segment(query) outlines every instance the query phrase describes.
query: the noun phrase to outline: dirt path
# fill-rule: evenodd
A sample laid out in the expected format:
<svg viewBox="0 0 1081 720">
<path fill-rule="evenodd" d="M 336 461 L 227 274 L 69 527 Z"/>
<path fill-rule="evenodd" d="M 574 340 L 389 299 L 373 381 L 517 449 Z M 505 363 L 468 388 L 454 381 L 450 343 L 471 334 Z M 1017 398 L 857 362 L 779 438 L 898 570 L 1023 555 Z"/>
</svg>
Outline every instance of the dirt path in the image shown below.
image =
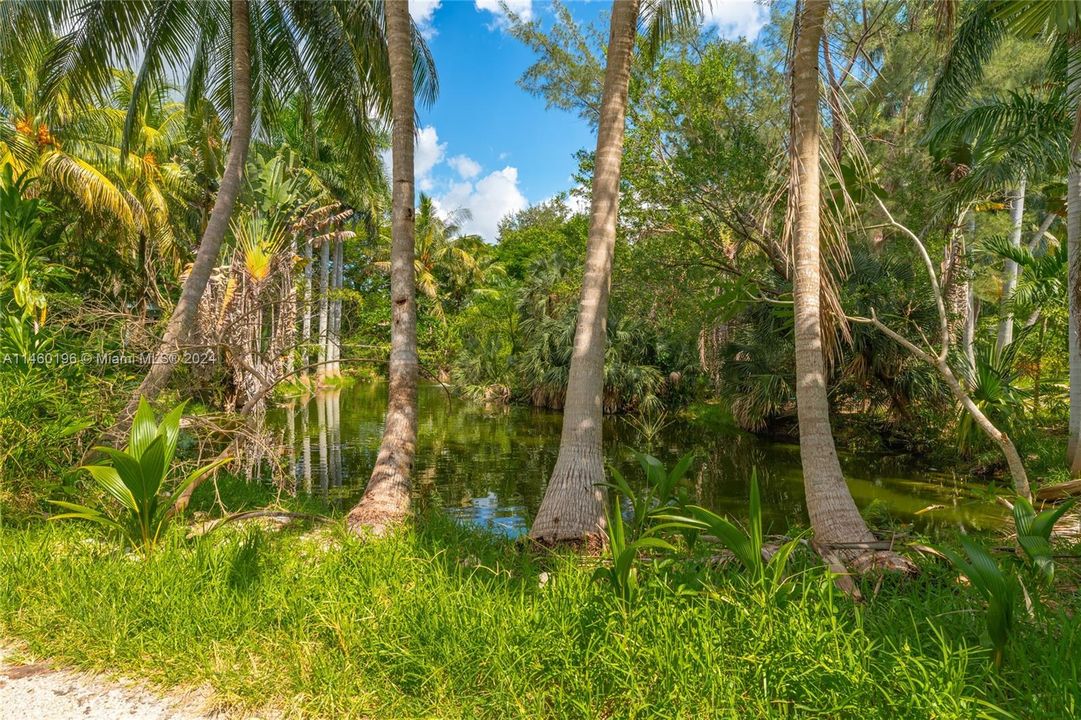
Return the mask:
<svg viewBox="0 0 1081 720">
<path fill-rule="evenodd" d="M 198 692 L 172 693 L 162 696 L 135 682 L 115 681 L 93 674 L 55 669 L 47 663 L 20 664 L 21 656 L 10 648 L 0 645 L 0 720 L 226 720 L 226 716 L 207 711 L 207 696 Z"/>
</svg>

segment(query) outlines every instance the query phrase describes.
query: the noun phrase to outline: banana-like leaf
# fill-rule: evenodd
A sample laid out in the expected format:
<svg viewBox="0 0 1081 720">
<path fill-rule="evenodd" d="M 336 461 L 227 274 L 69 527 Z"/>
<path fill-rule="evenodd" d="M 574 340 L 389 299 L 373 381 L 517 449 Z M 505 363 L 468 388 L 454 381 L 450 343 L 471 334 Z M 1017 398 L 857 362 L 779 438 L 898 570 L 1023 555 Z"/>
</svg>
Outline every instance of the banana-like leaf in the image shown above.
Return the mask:
<svg viewBox="0 0 1081 720">
<path fill-rule="evenodd" d="M 150 407 L 145 398 L 140 398 L 139 406 L 134 417 L 130 433 L 130 440 L 126 451 L 136 460 L 140 459 L 144 451 L 158 434 L 158 430 L 153 411 Z"/>
<path fill-rule="evenodd" d="M 81 469 L 86 470 L 97 483 L 101 487 L 118 500 L 124 508 L 132 512 L 138 512 L 138 505 L 130 489 L 121 479 L 115 467 L 101 466 L 82 466 Z"/>
<path fill-rule="evenodd" d="M 758 559 L 758 563 L 761 564 L 761 553 L 763 542 L 763 534 L 761 512 L 761 500 L 757 475 L 757 469 L 753 467 L 751 476 L 749 506 L 749 538 L 751 545 L 751 550 Z"/>
<path fill-rule="evenodd" d="M 142 473 L 142 468 L 138 460 L 128 453 L 108 447 L 98 447 L 97 450 L 110 458 L 119 477 L 128 488 L 139 506 L 145 502 L 146 494 Z"/>
<path fill-rule="evenodd" d="M 166 415 L 158 427 L 158 433 L 163 437 L 164 441 L 163 447 L 164 451 L 164 463 L 166 468 L 171 466 L 179 436 L 180 422 L 186 402 L 181 402 Z"/>
<path fill-rule="evenodd" d="M 1045 538 L 1049 539 L 1055 525 L 1075 504 L 1077 501 L 1072 499 L 1051 509 L 1043 511 L 1034 518 L 1031 525 L 1032 533 Z"/>
<path fill-rule="evenodd" d="M 141 473 L 144 485 L 144 502 L 150 503 L 156 496 L 166 473 L 164 441 L 166 439 L 158 434 L 143 451 L 140 460 Z"/>
<path fill-rule="evenodd" d="M 762 569 L 762 562 L 760 546 L 756 549 L 752 538 L 732 522 L 700 506 L 691 506 L 688 510 L 694 518 L 703 524 L 705 530 L 719 539 L 723 545 L 733 553 L 746 569 L 756 574 L 760 573 Z"/>
<path fill-rule="evenodd" d="M 70 512 L 53 515 L 47 519 L 50 521 L 65 519 L 79 519 L 94 522 L 124 533 L 124 529 L 120 524 L 105 516 L 97 510 L 76 504 L 62 501 L 48 501 L 52 504 L 69 511 Z"/>
</svg>

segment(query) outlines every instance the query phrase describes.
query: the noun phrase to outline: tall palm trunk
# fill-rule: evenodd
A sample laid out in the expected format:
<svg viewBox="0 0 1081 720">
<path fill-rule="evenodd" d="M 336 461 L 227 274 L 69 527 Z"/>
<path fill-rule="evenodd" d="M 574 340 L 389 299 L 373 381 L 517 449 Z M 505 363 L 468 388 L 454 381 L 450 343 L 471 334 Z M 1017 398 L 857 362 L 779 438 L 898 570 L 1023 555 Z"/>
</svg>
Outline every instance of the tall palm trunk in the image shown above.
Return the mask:
<svg viewBox="0 0 1081 720">
<path fill-rule="evenodd" d="M 406 2 L 385 2 L 384 6 L 390 67 L 392 104 L 392 213 L 391 296 L 392 320 L 389 371 L 388 406 L 383 437 L 377 459 L 363 497 L 347 518 L 347 526 L 356 533 L 367 529 L 377 534 L 408 517 L 411 503 L 411 474 L 416 449 L 418 364 L 416 330 L 414 203 L 414 112 L 413 59 L 409 10 Z"/>
<path fill-rule="evenodd" d="M 970 277 L 965 282 L 966 299 L 964 325 L 962 340 L 962 344 L 968 371 L 974 374 L 976 367 L 975 342 L 977 324 L 979 312 L 979 301 Z M 970 209 L 966 214 L 967 247 L 973 247 L 975 243 L 976 227 L 975 212 Z M 965 268 L 970 275 L 973 267 L 969 266 Z"/>
<path fill-rule="evenodd" d="M 195 320 L 199 304 L 219 255 L 242 184 L 252 127 L 250 25 L 248 0 L 231 0 L 233 122 L 228 157 L 217 195 L 191 270 L 183 285 L 180 296 L 168 323 L 155 361 L 112 428 L 110 435 L 122 436 L 130 426 L 141 397 L 152 399 L 163 390 L 173 371 L 175 354 L 188 337 Z"/>
<path fill-rule="evenodd" d="M 544 544 L 604 542 L 605 502 L 602 436 L 604 373 L 607 314 L 619 202 L 619 187 L 627 100 L 640 0 L 616 0 L 613 5 L 592 190 L 592 204 L 585 267 L 565 403 L 559 455 L 529 537 Z"/>
<path fill-rule="evenodd" d="M 319 315 L 319 338 L 318 365 L 316 376 L 320 382 L 326 377 L 328 368 L 328 357 L 327 353 L 329 333 L 329 283 L 330 275 L 329 271 L 330 251 L 329 241 L 325 237 L 320 244 L 319 271 L 320 294 Z"/>
<path fill-rule="evenodd" d="M 836 452 L 830 424 L 820 306 L 821 287 L 819 127 L 819 77 L 818 50 L 829 0 L 804 0 L 795 47 L 792 82 L 792 132 L 793 174 L 792 191 L 796 194 L 794 295 L 796 395 L 801 456 L 807 507 L 817 543 L 825 545 L 870 542 L 875 539 L 860 515 L 844 479 Z M 842 553 L 850 557 L 859 553 Z"/>
<path fill-rule="evenodd" d="M 313 261 L 311 240 L 310 236 L 304 239 L 304 254 L 305 262 L 303 283 L 304 287 L 303 295 L 301 353 L 302 363 L 302 378 L 306 385 L 308 376 L 310 360 L 310 351 L 313 304 L 313 286 L 312 282 L 313 272 Z"/>
<path fill-rule="evenodd" d="M 340 239 L 336 242 L 333 268 L 335 296 L 332 307 L 333 309 L 331 327 L 331 343 L 328 349 L 331 356 L 331 376 L 340 377 L 341 320 L 342 306 L 341 292 L 343 284 L 344 241 Z"/>
<path fill-rule="evenodd" d="M 1075 123 L 1074 127 L 1068 179 L 1067 214 L 1069 321 L 1068 335 L 1069 389 L 1068 466 L 1072 477 L 1081 479 L 1081 124 Z M 1070 92 L 1076 98 L 1081 91 L 1081 61 L 1072 57 L 1070 64 Z M 1076 53 L 1080 51 L 1075 42 L 1071 49 Z"/>
<path fill-rule="evenodd" d="M 1012 260 L 1006 260 L 1000 309 L 1000 316 L 995 350 L 996 356 L 1000 356 L 1004 349 L 1013 341 L 1014 319 L 1009 306 L 1019 275 L 1019 266 Z M 1023 220 L 1026 186 L 1026 179 L 1022 177 L 1018 187 L 1011 191 L 1011 226 L 1010 244 L 1017 249 L 1021 247 L 1023 227 Z"/>
</svg>

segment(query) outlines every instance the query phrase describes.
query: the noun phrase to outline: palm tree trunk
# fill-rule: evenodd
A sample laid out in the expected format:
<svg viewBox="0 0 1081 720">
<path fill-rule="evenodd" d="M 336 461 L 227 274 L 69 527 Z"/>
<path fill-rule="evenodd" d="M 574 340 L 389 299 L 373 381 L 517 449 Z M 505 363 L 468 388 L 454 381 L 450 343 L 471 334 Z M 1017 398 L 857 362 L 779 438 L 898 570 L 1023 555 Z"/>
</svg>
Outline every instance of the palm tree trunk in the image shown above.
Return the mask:
<svg viewBox="0 0 1081 720">
<path fill-rule="evenodd" d="M 162 391 L 170 378 L 174 367 L 173 356 L 187 339 L 195 320 L 199 304 L 219 255 L 242 184 L 252 128 L 250 26 L 248 0 L 231 0 L 233 121 L 228 158 L 213 208 L 202 237 L 191 271 L 183 285 L 179 299 L 170 318 L 155 360 L 141 383 L 107 435 L 114 437 L 126 434 L 141 398 L 153 399 Z"/>
<path fill-rule="evenodd" d="M 312 282 L 313 272 L 313 262 L 311 238 L 307 236 L 304 243 L 304 256 L 305 260 L 304 277 L 304 285 L 302 317 L 302 348 L 301 352 L 302 364 L 302 380 L 307 384 L 310 355 L 309 351 L 311 342 L 313 295 L 313 286 Z"/>
<path fill-rule="evenodd" d="M 319 274 L 320 291 L 319 317 L 319 341 L 317 377 L 317 384 L 321 384 L 327 373 L 329 327 L 328 329 L 329 315 L 329 239 L 323 238 L 320 247 Z"/>
<path fill-rule="evenodd" d="M 334 267 L 334 278 L 335 298 L 333 302 L 333 311 L 331 327 L 332 335 L 330 350 L 332 354 L 331 372 L 333 377 L 338 377 L 342 374 L 340 370 L 341 340 L 340 336 L 341 324 L 342 300 L 340 294 L 343 282 L 343 271 L 344 241 L 339 239 L 335 246 Z"/>
<path fill-rule="evenodd" d="M 604 373 L 607 314 L 618 213 L 619 191 L 627 99 L 640 0 L 617 0 L 613 5 L 593 181 L 591 217 L 577 323 L 563 415 L 562 432 L 558 457 L 529 537 L 545 545 L 567 543 L 604 544 L 605 500 L 602 437 Z"/>
<path fill-rule="evenodd" d="M 996 356 L 1000 356 L 1003 351 L 1013 340 L 1014 320 L 1013 315 L 1007 307 L 1011 299 L 1018 279 L 1019 267 L 1015 261 L 1006 260 L 1000 308 L 1000 317 L 995 350 Z M 1011 218 L 1012 226 L 1010 240 L 1011 245 L 1017 248 L 1021 247 L 1026 186 L 1026 179 L 1022 177 L 1018 186 L 1011 193 Z"/>
<path fill-rule="evenodd" d="M 1081 478 L 1081 124 L 1075 123 L 1072 141 L 1071 160 L 1068 172 L 1067 216 L 1069 321 L 1068 336 L 1069 386 L 1068 465 L 1071 477 Z M 1081 92 L 1081 61 L 1071 56 L 1070 67 L 1070 91 L 1075 98 Z M 1078 48 L 1074 47 L 1075 54 Z"/>
<path fill-rule="evenodd" d="M 794 292 L 796 391 L 800 446 L 807 507 L 817 543 L 827 546 L 842 543 L 867 543 L 875 540 L 859 512 L 845 482 L 836 452 L 830 423 L 820 305 L 822 287 L 820 241 L 819 72 L 818 50 L 829 0 L 804 0 L 793 58 L 792 111 L 793 191 L 796 195 Z M 840 553 L 850 559 L 863 553 Z"/>
<path fill-rule="evenodd" d="M 409 10 L 406 2 L 385 2 L 384 6 L 390 67 L 393 123 L 392 134 L 392 214 L 391 293 L 392 323 L 387 416 L 379 453 L 364 495 L 347 517 L 347 526 L 356 533 L 368 530 L 377 534 L 409 517 L 411 502 L 411 476 L 416 446 L 418 361 L 416 331 L 414 204 L 414 115 L 413 58 Z"/>
<path fill-rule="evenodd" d="M 975 346 L 976 329 L 979 312 L 979 301 L 976 296 L 971 277 L 965 281 L 966 295 L 965 315 L 962 342 L 964 354 L 969 372 L 974 372 L 976 367 Z M 966 249 L 975 246 L 976 219 L 974 211 L 970 209 L 966 215 L 966 231 L 968 235 Z M 966 270 L 970 275 L 972 271 L 971 265 L 967 265 Z"/>
</svg>

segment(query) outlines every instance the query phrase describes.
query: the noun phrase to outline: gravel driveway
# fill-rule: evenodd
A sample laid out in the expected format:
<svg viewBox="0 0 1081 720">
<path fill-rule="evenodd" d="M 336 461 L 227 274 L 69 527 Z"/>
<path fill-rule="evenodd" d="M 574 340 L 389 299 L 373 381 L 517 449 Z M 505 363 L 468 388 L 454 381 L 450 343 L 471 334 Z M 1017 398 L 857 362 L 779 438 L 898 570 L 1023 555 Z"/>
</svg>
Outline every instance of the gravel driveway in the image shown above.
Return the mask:
<svg viewBox="0 0 1081 720">
<path fill-rule="evenodd" d="M 162 696 L 135 682 L 109 680 L 104 677 L 81 672 L 53 669 L 48 663 L 14 664 L 17 656 L 11 649 L 0 646 L 0 720 L 167 720 L 226 720 L 226 716 L 206 711 L 207 697 L 196 692 L 174 693 Z"/>
</svg>

